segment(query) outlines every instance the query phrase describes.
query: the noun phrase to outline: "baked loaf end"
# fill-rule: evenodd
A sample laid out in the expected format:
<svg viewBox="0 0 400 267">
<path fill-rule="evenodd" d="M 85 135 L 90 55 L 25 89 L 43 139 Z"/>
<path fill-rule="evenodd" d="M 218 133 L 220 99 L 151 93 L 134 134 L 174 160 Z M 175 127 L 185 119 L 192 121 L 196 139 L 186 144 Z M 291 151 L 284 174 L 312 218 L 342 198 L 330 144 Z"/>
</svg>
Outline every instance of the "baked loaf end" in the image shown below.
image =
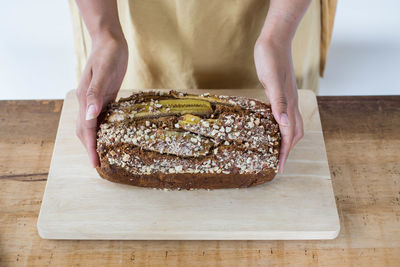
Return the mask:
<svg viewBox="0 0 400 267">
<path fill-rule="evenodd" d="M 234 96 L 220 96 L 207 94 L 196 95 L 172 91 L 165 93 L 157 91 L 136 93 L 127 98 L 123 98 L 116 102 L 109 104 L 102 116 L 97 134 L 97 150 L 100 160 L 100 165 L 97 170 L 101 177 L 110 181 L 144 187 L 178 189 L 204 188 L 209 189 L 251 187 L 273 179 L 278 169 L 278 162 L 281 138 L 278 125 L 273 117 L 270 106 L 258 100 Z"/>
</svg>

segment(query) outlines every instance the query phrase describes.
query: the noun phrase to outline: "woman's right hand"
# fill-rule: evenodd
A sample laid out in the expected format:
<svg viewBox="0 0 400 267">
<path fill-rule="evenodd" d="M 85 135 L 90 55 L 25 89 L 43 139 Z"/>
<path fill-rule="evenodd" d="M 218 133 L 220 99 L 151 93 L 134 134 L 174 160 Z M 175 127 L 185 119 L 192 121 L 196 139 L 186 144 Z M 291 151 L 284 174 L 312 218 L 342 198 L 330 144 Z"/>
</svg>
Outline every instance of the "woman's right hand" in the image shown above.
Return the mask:
<svg viewBox="0 0 400 267">
<path fill-rule="evenodd" d="M 126 72 L 128 60 L 128 48 L 124 37 L 116 37 L 107 34 L 93 40 L 91 53 L 81 77 L 80 83 L 76 92 L 79 103 L 79 111 L 76 128 L 76 133 L 79 138 L 87 150 L 92 166 L 96 167 L 100 164 L 96 150 L 96 143 L 97 135 L 96 131 L 97 125 L 97 118 L 105 106 L 116 98 L 118 92 Z"/>
<path fill-rule="evenodd" d="M 296 1 L 286 0 L 270 0 L 268 14 L 261 32 L 255 46 L 254 53 L 255 62 L 258 78 L 263 85 L 270 103 L 275 120 L 279 123 L 282 139 L 279 160 L 279 172 L 282 173 L 290 151 L 303 136 L 304 132 L 302 118 L 299 110 L 296 80 L 292 59 L 292 43 L 297 27 L 307 8 L 312 0 L 300 0 Z"/>
<path fill-rule="evenodd" d="M 272 112 L 276 121 L 278 122 L 282 139 L 279 157 L 279 172 L 282 173 L 290 151 L 303 136 L 304 134 L 302 117 L 299 110 L 298 101 L 298 92 L 291 54 L 291 41 L 288 40 L 275 43 L 274 39 L 265 38 L 262 35 L 257 41 L 255 46 L 254 53 L 255 63 L 258 77 L 264 88 L 267 96 L 271 104 Z"/>
</svg>

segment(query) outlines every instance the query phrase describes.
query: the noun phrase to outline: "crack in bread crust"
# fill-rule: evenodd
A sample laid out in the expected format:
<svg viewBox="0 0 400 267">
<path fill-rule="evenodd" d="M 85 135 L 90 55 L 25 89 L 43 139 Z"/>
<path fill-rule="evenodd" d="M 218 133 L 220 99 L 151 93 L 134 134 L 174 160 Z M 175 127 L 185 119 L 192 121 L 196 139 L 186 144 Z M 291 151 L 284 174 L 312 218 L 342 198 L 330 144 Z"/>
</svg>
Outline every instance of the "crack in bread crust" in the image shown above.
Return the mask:
<svg viewBox="0 0 400 267">
<path fill-rule="evenodd" d="M 110 181 L 146 187 L 167 188 L 225 188 L 253 186 L 273 179 L 277 171 L 280 145 L 280 136 L 279 127 L 273 117 L 270 106 L 258 100 L 232 96 L 194 95 L 171 91 L 170 93 L 152 92 L 141 92 L 109 105 L 102 117 L 98 132 L 97 149 L 100 160 L 99 174 Z M 135 116 L 145 110 L 146 116 L 139 117 Z M 202 103 L 210 103 L 209 107 Z M 180 112 L 171 111 L 174 108 Z"/>
</svg>

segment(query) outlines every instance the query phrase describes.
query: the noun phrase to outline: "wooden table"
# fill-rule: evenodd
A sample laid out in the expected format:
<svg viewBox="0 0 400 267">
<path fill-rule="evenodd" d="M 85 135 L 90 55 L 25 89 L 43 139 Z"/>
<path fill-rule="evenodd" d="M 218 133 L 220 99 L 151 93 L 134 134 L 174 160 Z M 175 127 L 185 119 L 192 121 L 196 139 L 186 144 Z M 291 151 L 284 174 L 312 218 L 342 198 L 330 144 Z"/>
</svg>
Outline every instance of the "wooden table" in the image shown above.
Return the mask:
<svg viewBox="0 0 400 267">
<path fill-rule="evenodd" d="M 400 96 L 369 97 L 318 97 L 319 106 L 329 162 L 338 209 L 341 221 L 341 233 L 337 239 L 328 241 L 53 241 L 40 239 L 37 232 L 36 224 L 49 167 L 62 101 L 0 101 L 0 266 L 25 265 L 29 266 L 56 265 L 92 265 L 96 266 L 113 265 L 136 265 L 151 264 L 152 266 L 199 265 L 207 266 L 298 265 L 312 264 L 342 266 L 380 266 L 384 265 L 399 266 L 400 262 Z"/>
</svg>

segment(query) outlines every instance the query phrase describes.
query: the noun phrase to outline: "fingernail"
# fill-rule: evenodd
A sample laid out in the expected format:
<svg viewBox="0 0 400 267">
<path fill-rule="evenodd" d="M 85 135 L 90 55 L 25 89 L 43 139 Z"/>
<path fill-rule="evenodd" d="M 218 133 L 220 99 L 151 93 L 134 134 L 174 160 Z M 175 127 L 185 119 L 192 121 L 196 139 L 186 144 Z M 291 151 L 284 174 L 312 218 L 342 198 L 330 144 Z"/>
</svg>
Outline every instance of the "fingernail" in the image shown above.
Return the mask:
<svg viewBox="0 0 400 267">
<path fill-rule="evenodd" d="M 289 121 L 288 117 L 286 113 L 282 113 L 280 116 L 280 124 L 284 126 L 289 126 Z"/>
<path fill-rule="evenodd" d="M 91 120 L 95 118 L 96 118 L 96 109 L 94 105 L 89 105 L 87 109 L 86 118 L 86 120 Z"/>
</svg>

